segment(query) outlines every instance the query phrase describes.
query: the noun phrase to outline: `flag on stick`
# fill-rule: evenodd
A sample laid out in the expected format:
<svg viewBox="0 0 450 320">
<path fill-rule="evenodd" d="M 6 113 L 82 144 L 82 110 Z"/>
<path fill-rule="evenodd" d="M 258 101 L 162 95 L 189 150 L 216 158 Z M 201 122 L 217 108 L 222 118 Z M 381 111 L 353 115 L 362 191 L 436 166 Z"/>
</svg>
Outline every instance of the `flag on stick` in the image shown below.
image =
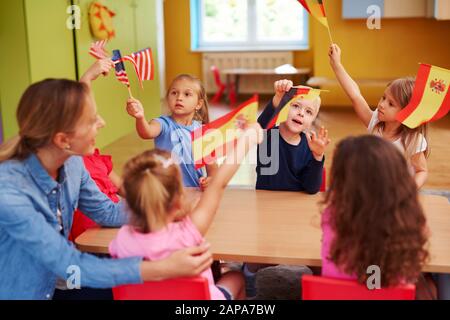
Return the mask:
<svg viewBox="0 0 450 320">
<path fill-rule="evenodd" d="M 292 87 L 289 92 L 284 95 L 279 105 L 276 109 L 273 117 L 265 129 L 270 129 L 274 127 L 287 120 L 289 112 L 289 106 L 295 101 L 299 99 L 313 100 L 320 96 L 321 90 L 305 86 Z"/>
<path fill-rule="evenodd" d="M 122 57 L 120 51 L 121 50 L 113 50 L 113 55 L 112 60 L 114 61 L 115 65 L 115 73 L 117 80 L 126 85 L 128 89 L 129 93 L 129 96 L 132 97 L 129 79 L 123 62 L 122 61 Z"/>
<path fill-rule="evenodd" d="M 450 70 L 426 64 L 421 64 L 418 72 L 412 97 L 408 105 L 397 114 L 397 120 L 410 128 L 415 128 L 427 122 L 435 121 L 445 116 L 450 110 L 450 93 L 449 89 L 450 83 Z"/>
<path fill-rule="evenodd" d="M 331 43 L 333 43 L 333 41 L 330 30 L 328 21 L 325 10 L 324 0 L 298 0 L 298 1 L 308 12 L 311 15 L 315 18 L 323 25 L 328 29 L 328 31 Z"/>
<path fill-rule="evenodd" d="M 256 118 L 258 107 L 258 96 L 256 95 L 249 100 L 238 107 L 238 108 L 224 116 L 214 121 L 199 128 L 191 133 L 193 158 L 195 163 L 195 168 L 198 169 L 226 155 L 226 150 L 233 147 L 242 132 L 239 128 L 238 122 L 243 120 L 244 117 L 250 124 L 256 122 Z"/>
<path fill-rule="evenodd" d="M 152 54 L 152 50 L 149 48 L 131 54 L 123 57 L 123 61 L 130 61 L 134 66 L 141 86 L 143 88 L 142 81 L 147 80 L 154 80 L 154 63 Z"/>
<path fill-rule="evenodd" d="M 90 48 L 89 53 L 90 55 L 97 59 L 103 59 L 108 57 L 109 55 L 105 48 L 107 41 L 105 40 L 101 40 L 103 41 L 98 41 L 94 43 L 92 43 Z"/>
</svg>

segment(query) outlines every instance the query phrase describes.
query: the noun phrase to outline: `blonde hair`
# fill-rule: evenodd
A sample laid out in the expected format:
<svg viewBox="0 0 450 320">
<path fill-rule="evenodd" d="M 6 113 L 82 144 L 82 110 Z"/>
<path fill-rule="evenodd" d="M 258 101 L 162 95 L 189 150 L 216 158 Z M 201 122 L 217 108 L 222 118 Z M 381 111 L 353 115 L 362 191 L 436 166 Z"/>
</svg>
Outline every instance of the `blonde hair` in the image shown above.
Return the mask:
<svg viewBox="0 0 450 320">
<path fill-rule="evenodd" d="M 198 97 L 199 101 L 202 101 L 202 105 L 201 109 L 196 112 L 194 116 L 194 120 L 198 121 L 204 124 L 209 123 L 209 105 L 207 96 L 206 91 L 200 79 L 194 76 L 187 74 L 181 74 L 174 78 L 173 80 L 169 87 L 169 88 L 166 94 L 166 100 L 167 100 L 171 89 L 175 83 L 180 80 L 186 80 L 191 81 L 198 85 L 199 89 L 196 93 Z"/>
<path fill-rule="evenodd" d="M 47 79 L 32 85 L 25 91 L 20 100 L 16 114 L 19 130 L 18 136 L 11 139 L 0 146 L 0 163 L 12 159 L 23 160 L 39 149 L 51 144 L 55 134 L 59 132 L 64 132 L 68 133 L 74 130 L 78 120 L 81 116 L 89 96 L 89 89 L 85 84 L 69 80 L 59 79 Z"/>
<path fill-rule="evenodd" d="M 173 205 L 178 201 L 183 193 L 183 188 L 181 172 L 177 164 L 172 161 L 170 153 L 159 149 L 155 149 L 143 153 L 131 159 L 125 164 L 123 176 L 123 187 L 128 205 L 131 210 L 131 225 L 136 228 L 139 232 L 146 233 L 152 232 L 159 226 L 166 224 L 168 213 L 173 209 Z"/>
<path fill-rule="evenodd" d="M 423 139 L 427 140 L 428 136 L 428 124 L 423 124 L 416 128 L 412 129 L 401 123 L 397 133 L 405 150 L 404 155 L 409 163 L 411 158 L 416 152 L 417 146 L 422 145 Z M 415 78 L 411 77 L 405 77 L 390 82 L 387 86 L 390 90 L 393 97 L 399 105 L 403 108 L 407 106 L 412 98 L 415 82 Z M 385 126 L 385 122 L 378 122 L 372 130 L 372 133 L 382 132 Z M 424 152 L 427 158 L 430 152 L 429 145 Z"/>
</svg>

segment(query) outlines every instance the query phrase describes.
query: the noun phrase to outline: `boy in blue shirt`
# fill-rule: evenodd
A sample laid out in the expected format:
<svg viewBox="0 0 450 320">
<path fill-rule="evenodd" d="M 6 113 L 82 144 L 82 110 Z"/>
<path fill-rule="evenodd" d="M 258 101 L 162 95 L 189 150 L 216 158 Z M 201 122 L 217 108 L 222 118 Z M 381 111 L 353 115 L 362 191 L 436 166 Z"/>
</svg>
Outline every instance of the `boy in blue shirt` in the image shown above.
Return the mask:
<svg viewBox="0 0 450 320">
<path fill-rule="evenodd" d="M 319 112 L 321 101 L 319 96 L 312 100 L 300 98 L 285 107 L 289 109 L 287 120 L 278 126 L 267 130 L 263 143 L 258 146 L 257 170 L 257 178 L 256 189 L 268 190 L 299 191 L 314 194 L 318 192 L 322 183 L 322 178 L 325 148 L 329 145 L 328 131 L 321 127 L 317 134 L 311 130 Z M 258 119 L 259 124 L 265 129 L 276 114 L 277 109 L 282 101 L 285 94 L 291 90 L 293 83 L 289 80 L 281 80 L 274 83 L 275 95 Z M 260 269 L 270 266 L 266 264 L 250 264 L 244 263 L 243 270 L 246 282 L 246 292 L 248 297 L 254 297 L 256 293 L 256 272 Z"/>
<path fill-rule="evenodd" d="M 321 185 L 324 160 L 324 152 L 330 141 L 328 137 L 328 131 L 322 127 L 317 134 L 311 130 L 320 108 L 321 99 L 318 97 L 313 100 L 299 98 L 286 107 L 289 111 L 287 120 L 276 127 L 267 130 L 265 140 L 262 145 L 258 147 L 257 176 L 256 189 L 270 190 L 301 191 L 313 194 L 318 192 Z M 292 88 L 293 84 L 291 80 L 281 80 L 274 83 L 275 95 L 258 119 L 259 124 L 265 129 L 274 116 L 277 108 L 280 104 L 284 94 Z M 265 147 L 266 152 L 260 152 L 261 146 Z"/>
</svg>

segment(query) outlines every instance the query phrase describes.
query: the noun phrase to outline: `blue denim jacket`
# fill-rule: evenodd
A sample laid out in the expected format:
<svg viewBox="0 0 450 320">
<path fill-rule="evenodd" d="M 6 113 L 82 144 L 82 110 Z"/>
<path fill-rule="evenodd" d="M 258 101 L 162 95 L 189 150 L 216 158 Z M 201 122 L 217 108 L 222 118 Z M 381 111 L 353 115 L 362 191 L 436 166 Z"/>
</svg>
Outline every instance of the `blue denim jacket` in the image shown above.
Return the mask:
<svg viewBox="0 0 450 320">
<path fill-rule="evenodd" d="M 141 258 L 135 258 L 114 260 L 110 259 L 101 259 L 91 255 L 79 252 L 67 238 L 71 229 L 74 209 L 78 208 L 101 226 L 119 227 L 128 221 L 122 203 L 115 204 L 100 191 L 86 170 L 81 157 L 70 157 L 60 170 L 58 182 L 51 178 L 34 154 L 23 161 L 10 160 L 0 163 L 0 299 L 52 299 L 57 279 L 68 279 L 73 273 L 73 266 L 79 267 L 81 287 L 108 288 L 127 283 L 141 283 L 140 268 Z M 58 202 L 62 217 L 63 230 L 61 230 L 57 215 Z"/>
</svg>

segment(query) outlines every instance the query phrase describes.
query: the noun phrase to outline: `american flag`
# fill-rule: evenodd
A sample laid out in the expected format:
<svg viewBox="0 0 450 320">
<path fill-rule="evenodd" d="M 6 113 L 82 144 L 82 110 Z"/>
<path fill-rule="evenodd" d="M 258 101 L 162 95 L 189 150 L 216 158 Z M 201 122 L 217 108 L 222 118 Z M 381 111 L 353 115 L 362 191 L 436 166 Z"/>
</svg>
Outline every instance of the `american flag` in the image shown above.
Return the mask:
<svg viewBox="0 0 450 320">
<path fill-rule="evenodd" d="M 103 59 L 108 57 L 109 56 L 105 48 L 107 41 L 108 40 L 101 40 L 103 41 L 98 41 L 92 44 L 90 48 L 89 54 L 95 58 L 98 59 Z"/>
<path fill-rule="evenodd" d="M 139 80 L 142 88 L 142 80 L 154 80 L 154 64 L 153 59 L 152 52 L 150 48 L 145 49 L 137 52 L 127 56 L 123 56 L 122 60 L 129 61 L 134 65 Z"/>
<path fill-rule="evenodd" d="M 115 74 L 117 79 L 124 84 L 129 88 L 130 88 L 130 84 L 129 80 L 121 55 L 120 50 L 114 50 L 112 59 L 115 63 Z"/>
</svg>

